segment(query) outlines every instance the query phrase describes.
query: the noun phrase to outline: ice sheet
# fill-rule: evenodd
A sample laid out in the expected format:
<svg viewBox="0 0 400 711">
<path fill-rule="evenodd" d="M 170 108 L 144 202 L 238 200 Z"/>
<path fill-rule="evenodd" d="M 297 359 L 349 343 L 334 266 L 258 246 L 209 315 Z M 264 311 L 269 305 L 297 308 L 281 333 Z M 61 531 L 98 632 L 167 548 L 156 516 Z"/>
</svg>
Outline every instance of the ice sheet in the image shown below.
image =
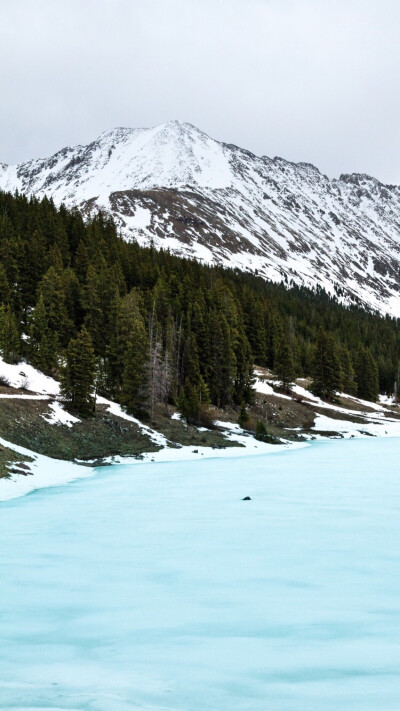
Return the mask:
<svg viewBox="0 0 400 711">
<path fill-rule="evenodd" d="M 2 625 L 0 656 L 2 710 L 130 711 L 134 709 L 181 711 L 394 711 L 400 695 L 399 513 L 400 491 L 398 472 L 400 438 L 323 442 L 277 455 L 102 468 L 95 477 L 39 492 L 0 506 L 0 564 L 4 573 L 0 590 Z"/>
</svg>

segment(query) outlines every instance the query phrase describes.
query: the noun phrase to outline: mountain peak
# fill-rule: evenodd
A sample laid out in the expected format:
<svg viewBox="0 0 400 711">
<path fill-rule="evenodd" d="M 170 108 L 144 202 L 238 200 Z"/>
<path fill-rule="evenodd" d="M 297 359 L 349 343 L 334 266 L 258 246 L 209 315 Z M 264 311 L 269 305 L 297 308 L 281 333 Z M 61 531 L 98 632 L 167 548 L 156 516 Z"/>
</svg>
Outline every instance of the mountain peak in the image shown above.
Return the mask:
<svg viewBox="0 0 400 711">
<path fill-rule="evenodd" d="M 167 134 L 171 136 L 177 136 L 188 135 L 200 137 L 205 137 L 212 141 L 205 133 L 189 122 L 182 121 L 177 118 L 149 128 L 145 127 L 141 128 L 117 127 L 102 132 L 98 138 L 93 143 L 106 140 L 122 140 L 128 137 L 133 137 L 141 134 L 154 135 L 152 136 Z"/>
<path fill-rule="evenodd" d="M 314 287 L 318 285 L 349 303 L 364 303 L 380 311 L 400 316 L 400 249 L 398 227 L 400 223 L 400 189 L 395 186 L 384 186 L 370 176 L 354 174 L 331 180 L 310 163 L 294 163 L 282 158 L 259 157 L 237 146 L 216 141 L 190 123 L 175 119 L 151 128 L 117 127 L 104 132 L 89 145 L 64 148 L 52 157 L 1 168 L 0 188 L 42 197 L 46 195 L 69 207 L 78 206 L 87 216 L 100 209 L 113 215 L 123 235 L 144 244 L 152 243 L 186 256 L 258 273 L 268 279 Z"/>
</svg>

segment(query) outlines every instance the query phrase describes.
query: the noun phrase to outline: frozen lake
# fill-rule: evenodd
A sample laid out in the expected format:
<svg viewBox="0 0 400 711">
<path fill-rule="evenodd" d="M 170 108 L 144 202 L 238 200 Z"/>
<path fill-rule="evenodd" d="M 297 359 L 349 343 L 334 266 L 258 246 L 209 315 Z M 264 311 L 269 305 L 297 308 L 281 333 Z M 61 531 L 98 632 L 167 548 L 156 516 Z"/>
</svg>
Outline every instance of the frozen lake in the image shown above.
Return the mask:
<svg viewBox="0 0 400 711">
<path fill-rule="evenodd" d="M 9 710 L 128 711 L 133 709 L 184 711 L 390 711 L 400 706 L 400 438 L 320 442 L 304 449 L 263 456 L 161 464 L 126 465 L 99 470 L 97 476 L 55 488 L 44 489 L 0 505 L 1 544 L 0 627 L 1 708 Z"/>
</svg>

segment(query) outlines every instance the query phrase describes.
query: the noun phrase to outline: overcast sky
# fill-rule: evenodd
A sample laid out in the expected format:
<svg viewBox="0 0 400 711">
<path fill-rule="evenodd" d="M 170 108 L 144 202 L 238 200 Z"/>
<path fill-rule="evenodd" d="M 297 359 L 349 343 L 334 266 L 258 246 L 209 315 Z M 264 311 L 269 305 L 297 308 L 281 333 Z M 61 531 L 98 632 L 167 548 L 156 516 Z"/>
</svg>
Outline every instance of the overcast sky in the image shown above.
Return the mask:
<svg viewBox="0 0 400 711">
<path fill-rule="evenodd" d="M 400 0 L 0 0 L 0 162 L 11 163 L 51 154 L 66 145 L 85 144 L 96 138 L 102 131 L 116 126 L 149 127 L 175 118 L 191 122 L 216 139 L 237 144 L 260 155 L 281 156 L 291 160 L 312 162 L 333 178 L 343 172 L 367 172 L 386 182 L 400 183 L 400 42 Z"/>
</svg>

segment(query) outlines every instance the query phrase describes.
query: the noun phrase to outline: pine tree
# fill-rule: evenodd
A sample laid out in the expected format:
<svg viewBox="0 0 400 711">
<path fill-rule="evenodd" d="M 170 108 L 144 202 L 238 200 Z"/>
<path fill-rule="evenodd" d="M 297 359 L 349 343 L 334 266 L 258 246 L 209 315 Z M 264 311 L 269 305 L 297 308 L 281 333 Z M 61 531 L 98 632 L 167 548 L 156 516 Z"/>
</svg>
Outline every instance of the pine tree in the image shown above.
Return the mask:
<svg viewBox="0 0 400 711">
<path fill-rule="evenodd" d="M 238 423 L 243 430 L 249 422 L 249 416 L 244 402 L 242 402 L 240 410 L 238 419 Z"/>
<path fill-rule="evenodd" d="M 167 370 L 168 374 L 168 392 L 167 397 L 173 402 L 177 402 L 178 386 L 178 369 L 179 361 L 178 348 L 177 327 L 172 315 L 170 315 L 165 326 L 165 343 L 164 366 Z"/>
<path fill-rule="evenodd" d="M 360 398 L 374 402 L 378 399 L 379 389 L 379 381 L 377 365 L 369 349 L 360 346 L 358 353 L 356 367 L 356 371 L 357 393 Z"/>
<path fill-rule="evenodd" d="M 256 365 L 266 365 L 267 351 L 264 310 L 261 301 L 255 299 L 251 292 L 248 297 L 247 306 L 244 317 L 247 329 L 247 336 Z"/>
<path fill-rule="evenodd" d="M 210 346 L 210 335 L 207 320 L 207 308 L 205 296 L 202 289 L 200 287 L 193 295 L 194 302 L 191 315 L 191 331 L 194 333 L 195 337 L 201 375 L 205 381 L 208 381 L 210 370 L 211 351 Z"/>
<path fill-rule="evenodd" d="M 201 376 L 196 339 L 194 333 L 191 331 L 185 341 L 183 350 L 181 372 L 181 377 L 183 382 L 190 381 L 195 388 L 199 387 Z"/>
<path fill-rule="evenodd" d="M 274 368 L 277 376 L 281 382 L 282 387 L 285 392 L 289 392 L 291 386 L 295 377 L 295 368 L 292 350 L 289 345 L 289 339 L 282 333 L 276 355 Z"/>
<path fill-rule="evenodd" d="M 92 342 L 89 334 L 84 326 L 75 338 L 71 339 L 66 352 L 66 362 L 61 375 L 61 386 L 60 391 L 63 398 L 70 407 L 83 417 L 93 416 L 95 411 L 95 402 L 94 391 L 96 376 L 95 357 Z"/>
<path fill-rule="evenodd" d="M 219 407 L 224 407 L 232 401 L 233 390 L 236 373 L 236 360 L 232 345 L 232 338 L 227 319 L 223 313 L 213 310 L 210 315 L 210 336 L 211 348 L 210 381 L 209 379 L 211 401 Z"/>
<path fill-rule="evenodd" d="M 81 284 L 85 283 L 89 266 L 89 258 L 86 246 L 82 239 L 80 240 L 78 246 L 75 256 L 74 261 L 74 269 L 77 276 Z"/>
<path fill-rule="evenodd" d="M 390 357 L 385 357 L 380 355 L 377 362 L 379 377 L 379 392 L 391 396 L 393 395 L 394 391 L 395 379 L 397 382 L 398 376 L 398 368 L 396 362 Z"/>
<path fill-rule="evenodd" d="M 40 295 L 38 302 L 29 319 L 29 356 L 31 361 L 34 366 L 45 373 L 51 374 L 57 365 L 59 349 L 57 331 L 50 330 L 43 299 Z"/>
<path fill-rule="evenodd" d="M 56 272 L 55 267 L 50 267 L 41 280 L 38 286 L 38 296 L 42 298 L 45 307 L 47 320 L 50 331 L 57 334 L 59 342 L 62 347 L 66 346 L 73 331 L 73 324 L 68 318 L 65 301 L 65 293 L 63 279 L 62 275 Z"/>
<path fill-rule="evenodd" d="M 143 321 L 139 314 L 137 315 L 133 322 L 131 331 L 127 346 L 124 369 L 122 377 L 121 402 L 126 406 L 127 411 L 138 417 L 147 416 L 149 408 L 149 360 L 150 352 L 149 341 Z"/>
<path fill-rule="evenodd" d="M 11 363 L 18 362 L 18 358 L 20 350 L 20 340 L 18 330 L 18 325 L 14 314 L 9 305 L 5 306 L 1 304 L 0 309 L 0 352 L 5 361 Z"/>
<path fill-rule="evenodd" d="M 201 406 L 199 392 L 195 385 L 188 380 L 181 390 L 178 403 L 180 412 L 188 424 L 196 425 L 199 423 Z"/>
<path fill-rule="evenodd" d="M 141 312 L 142 308 L 142 293 L 137 289 L 132 289 L 125 297 L 121 298 L 118 287 L 115 291 L 110 307 L 110 319 L 108 335 L 108 345 L 106 350 L 107 366 L 107 381 L 109 390 L 114 396 L 118 397 L 122 386 L 122 378 L 124 369 L 126 362 L 126 355 L 129 341 L 135 321 L 139 318 L 142 320 Z"/>
<path fill-rule="evenodd" d="M 50 249 L 47 258 L 48 268 L 53 267 L 57 273 L 61 275 L 64 269 L 63 262 L 60 250 L 56 244 L 53 244 Z"/>
<path fill-rule="evenodd" d="M 351 395 L 356 395 L 357 389 L 357 385 L 355 381 L 355 373 L 352 360 L 350 353 L 348 349 L 344 344 L 338 350 L 338 354 L 339 358 L 342 376 L 342 387 L 344 392 Z"/>
<path fill-rule="evenodd" d="M 29 240 L 24 242 L 21 267 L 22 285 L 22 297 L 24 303 L 32 302 L 36 294 L 37 287 L 46 267 L 46 247 L 43 235 L 40 230 L 35 229 L 31 235 Z"/>
<path fill-rule="evenodd" d="M 82 325 L 84 314 L 82 306 L 82 291 L 81 286 L 76 274 L 70 267 L 64 270 L 62 275 L 63 289 L 65 297 L 65 306 L 68 319 L 73 324 L 78 327 Z"/>
<path fill-rule="evenodd" d="M 168 370 L 165 366 L 162 350 L 162 344 L 160 340 L 154 340 L 150 347 L 149 374 L 149 391 L 150 413 L 150 420 L 153 420 L 156 403 L 166 402 L 168 391 Z"/>
<path fill-rule="evenodd" d="M 97 353 L 103 353 L 104 322 L 99 289 L 99 278 L 93 265 L 91 264 L 88 269 L 86 284 L 84 290 L 82 301 L 85 311 L 84 323 L 90 335 Z"/>
<path fill-rule="evenodd" d="M 342 381 L 340 363 L 334 340 L 332 335 L 326 333 L 321 326 L 318 332 L 314 350 L 313 367 L 313 391 L 316 395 L 329 400 L 333 399 L 337 390 L 341 389 Z"/>
<path fill-rule="evenodd" d="M 255 439 L 258 439 L 256 440 L 267 442 L 270 438 L 268 434 L 267 430 L 263 421 L 256 421 Z"/>
<path fill-rule="evenodd" d="M 12 299 L 12 294 L 10 286 L 8 281 L 6 272 L 2 264 L 0 262 L 0 304 L 9 304 Z"/>
<path fill-rule="evenodd" d="M 7 238 L 0 242 L 0 263 L 5 272 L 8 285 L 14 285 L 20 287 L 20 277 L 18 261 L 17 257 L 20 256 L 20 252 L 23 251 L 23 245 L 15 239 Z"/>
<path fill-rule="evenodd" d="M 273 370 L 275 366 L 275 359 L 282 329 L 280 321 L 278 317 L 267 304 L 264 315 L 266 339 L 266 358 L 265 358 L 267 367 Z"/>
<path fill-rule="evenodd" d="M 235 348 L 236 368 L 233 395 L 233 400 L 236 405 L 242 402 L 251 403 L 253 399 L 253 384 L 254 380 L 253 371 L 253 358 L 249 343 L 242 327 L 239 331 Z"/>
</svg>

